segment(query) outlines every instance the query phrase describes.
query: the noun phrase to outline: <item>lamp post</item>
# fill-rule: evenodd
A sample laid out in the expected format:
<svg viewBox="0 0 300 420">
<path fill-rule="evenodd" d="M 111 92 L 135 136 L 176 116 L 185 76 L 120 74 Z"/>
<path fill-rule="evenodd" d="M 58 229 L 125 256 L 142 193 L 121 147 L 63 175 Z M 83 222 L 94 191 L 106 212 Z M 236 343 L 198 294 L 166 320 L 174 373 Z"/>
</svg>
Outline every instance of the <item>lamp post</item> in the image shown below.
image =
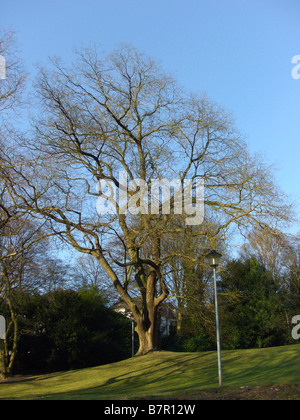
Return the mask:
<svg viewBox="0 0 300 420">
<path fill-rule="evenodd" d="M 220 387 L 223 386 L 222 369 L 221 351 L 220 328 L 219 321 L 218 298 L 217 287 L 216 270 L 220 262 L 222 255 L 217 252 L 213 249 L 206 257 L 206 259 L 211 267 L 213 268 L 214 276 L 214 283 L 215 305 L 216 321 L 217 339 L 217 343 L 218 361 L 218 365 L 219 383 Z"/>
<path fill-rule="evenodd" d="M 131 354 L 133 358 L 135 355 L 135 331 L 136 323 L 135 321 L 132 313 L 128 313 L 126 316 L 131 322 Z"/>
<path fill-rule="evenodd" d="M 132 345 L 132 357 L 136 356 L 135 355 L 135 328 L 136 324 L 134 319 L 132 318 L 131 317 L 132 327 L 132 337 L 131 341 Z"/>
</svg>

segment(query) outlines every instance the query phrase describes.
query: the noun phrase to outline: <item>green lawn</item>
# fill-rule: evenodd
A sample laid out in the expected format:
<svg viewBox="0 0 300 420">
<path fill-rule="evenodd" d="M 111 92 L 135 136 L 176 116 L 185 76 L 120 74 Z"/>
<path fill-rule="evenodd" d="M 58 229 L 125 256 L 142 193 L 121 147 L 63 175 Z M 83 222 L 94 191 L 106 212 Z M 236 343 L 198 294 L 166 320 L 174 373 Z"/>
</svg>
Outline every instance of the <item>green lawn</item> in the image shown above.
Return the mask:
<svg viewBox="0 0 300 420">
<path fill-rule="evenodd" d="M 139 357 L 108 365 L 68 372 L 63 372 L 24 378 L 24 380 L 5 382 L 0 383 L 0 399 L 128 399 L 148 397 L 180 396 L 187 397 L 195 392 L 212 390 L 218 387 L 217 358 L 216 352 L 188 353 L 156 352 Z M 248 386 L 260 386 L 276 384 L 300 384 L 300 344 L 289 346 L 265 349 L 226 351 L 222 352 L 223 364 L 224 389 L 237 389 Z"/>
</svg>

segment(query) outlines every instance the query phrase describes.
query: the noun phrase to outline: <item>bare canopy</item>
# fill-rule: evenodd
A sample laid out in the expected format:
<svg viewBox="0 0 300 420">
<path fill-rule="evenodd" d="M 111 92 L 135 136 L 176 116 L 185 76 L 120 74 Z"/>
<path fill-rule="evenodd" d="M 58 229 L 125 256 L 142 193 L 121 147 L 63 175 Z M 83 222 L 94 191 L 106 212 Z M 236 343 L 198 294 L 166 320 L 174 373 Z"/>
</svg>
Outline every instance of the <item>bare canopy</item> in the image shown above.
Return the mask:
<svg viewBox="0 0 300 420">
<path fill-rule="evenodd" d="M 123 47 L 104 57 L 93 50 L 82 50 L 72 68 L 67 69 L 59 60 L 52 60 L 51 66 L 41 69 L 36 84 L 36 91 L 42 110 L 35 122 L 36 133 L 30 147 L 32 157 L 31 168 L 18 169 L 27 188 L 11 184 L 11 193 L 19 207 L 47 220 L 50 228 L 80 252 L 94 256 L 102 266 L 112 283 L 135 317 L 140 343 L 139 355 L 155 349 L 156 325 L 158 306 L 169 296 L 164 274 L 164 265 L 178 253 L 166 246 L 169 239 L 184 231 L 188 214 L 175 211 L 175 193 L 170 200 L 170 212 L 139 211 L 135 214 L 121 211 L 117 202 L 113 214 L 97 214 L 96 206 L 101 180 L 109 181 L 120 191 L 125 188 L 120 182 L 120 171 L 131 187 L 128 191 L 128 199 L 141 192 L 142 186 L 148 186 L 147 195 L 151 195 L 151 180 L 178 180 L 182 186 L 189 180 L 194 187 L 198 179 L 205 183 L 205 220 L 195 231 L 195 235 L 212 237 L 234 225 L 244 229 L 256 224 L 274 225 L 289 218 L 290 210 L 281 194 L 273 183 L 271 171 L 257 156 L 251 156 L 230 115 L 206 97 L 187 93 L 152 59 L 130 47 Z M 142 196 L 139 195 L 135 205 L 143 207 Z"/>
</svg>

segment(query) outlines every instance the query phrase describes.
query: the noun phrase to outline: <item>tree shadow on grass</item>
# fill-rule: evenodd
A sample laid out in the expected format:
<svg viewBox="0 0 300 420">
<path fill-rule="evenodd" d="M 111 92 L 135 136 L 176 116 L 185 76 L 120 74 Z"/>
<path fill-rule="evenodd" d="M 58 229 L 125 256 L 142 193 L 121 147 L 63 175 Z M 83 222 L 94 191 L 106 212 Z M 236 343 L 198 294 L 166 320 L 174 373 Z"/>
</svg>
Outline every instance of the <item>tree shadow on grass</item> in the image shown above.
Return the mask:
<svg viewBox="0 0 300 420">
<path fill-rule="evenodd" d="M 218 380 L 216 352 L 187 354 L 181 353 L 166 353 L 165 352 L 138 357 L 111 365 L 92 368 L 85 370 L 61 373 L 39 377 L 25 379 L 24 383 L 28 385 L 26 390 L 17 389 L 19 395 L 26 399 L 51 399 L 74 400 L 78 399 L 87 400 L 97 399 L 102 400 L 135 399 L 146 398 L 150 395 L 162 397 L 169 395 L 198 393 L 203 391 L 216 389 Z M 299 352 L 300 346 L 283 349 L 270 349 L 231 351 L 223 352 L 223 373 L 225 390 L 234 387 L 238 388 L 248 386 L 264 386 L 274 384 L 296 384 L 300 382 Z M 10 399 L 15 399 L 13 394 Z"/>
<path fill-rule="evenodd" d="M 203 386 L 203 380 L 205 377 L 209 385 L 212 371 L 216 367 L 214 362 L 210 365 L 205 358 L 208 354 L 203 354 L 188 355 L 182 361 L 182 356 L 177 360 L 176 356 L 166 358 L 166 360 L 159 360 L 157 364 L 154 356 L 153 361 L 153 366 L 149 366 L 149 361 L 139 368 L 135 369 L 130 365 L 128 371 L 119 375 L 114 375 L 99 385 L 70 391 L 60 392 L 50 392 L 45 394 L 41 388 L 40 394 L 33 397 L 35 399 L 105 399 L 127 399 L 136 395 L 161 394 L 175 392 L 183 392 Z M 44 377 L 42 378 L 33 378 L 33 381 L 41 383 L 48 378 Z M 199 369 L 199 374 L 198 381 L 196 373 Z M 137 363 L 141 363 L 137 357 Z M 203 364 L 205 368 L 200 369 Z M 52 374 L 52 379 L 56 376 Z M 98 373 L 101 374 L 101 368 Z"/>
</svg>

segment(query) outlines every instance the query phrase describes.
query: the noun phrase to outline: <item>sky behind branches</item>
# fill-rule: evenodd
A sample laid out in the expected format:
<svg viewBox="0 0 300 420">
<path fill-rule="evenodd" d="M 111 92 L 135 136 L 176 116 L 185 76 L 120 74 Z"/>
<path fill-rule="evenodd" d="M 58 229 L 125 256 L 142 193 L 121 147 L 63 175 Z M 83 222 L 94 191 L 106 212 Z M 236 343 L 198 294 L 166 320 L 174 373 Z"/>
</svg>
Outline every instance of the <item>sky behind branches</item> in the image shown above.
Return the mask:
<svg viewBox="0 0 300 420">
<path fill-rule="evenodd" d="M 131 45 L 160 60 L 164 68 L 171 73 L 188 90 L 201 93 L 206 92 L 208 96 L 233 113 L 237 126 L 245 136 L 251 152 L 264 154 L 266 162 L 277 165 L 277 182 L 283 191 L 289 194 L 296 202 L 298 215 L 300 215 L 300 79 L 292 78 L 292 71 L 295 66 L 292 62 L 293 57 L 300 55 L 300 0 L 294 0 L 97 0 L 0 0 L 0 26 L 16 31 L 22 58 L 33 82 L 37 69 L 36 64 L 46 64 L 49 57 L 58 56 L 67 64 L 74 59 L 74 49 L 98 44 L 106 53 L 123 42 Z M 300 230 L 297 224 L 293 229 L 294 233 Z"/>
</svg>

